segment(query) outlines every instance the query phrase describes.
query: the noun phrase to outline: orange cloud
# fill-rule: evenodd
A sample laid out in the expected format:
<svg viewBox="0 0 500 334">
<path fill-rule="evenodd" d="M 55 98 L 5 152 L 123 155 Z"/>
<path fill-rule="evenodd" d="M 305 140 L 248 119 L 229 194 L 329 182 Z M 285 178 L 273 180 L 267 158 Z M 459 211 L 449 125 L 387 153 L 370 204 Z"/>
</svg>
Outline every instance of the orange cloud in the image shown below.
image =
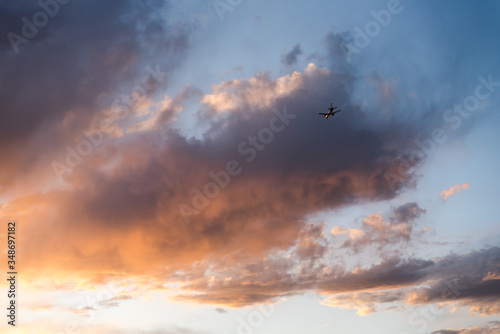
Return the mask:
<svg viewBox="0 0 500 334">
<path fill-rule="evenodd" d="M 440 197 L 443 202 L 447 201 L 450 196 L 455 195 L 464 190 L 470 187 L 470 184 L 466 183 L 467 184 L 458 184 L 449 188 L 448 190 L 445 190 L 440 193 Z"/>
</svg>

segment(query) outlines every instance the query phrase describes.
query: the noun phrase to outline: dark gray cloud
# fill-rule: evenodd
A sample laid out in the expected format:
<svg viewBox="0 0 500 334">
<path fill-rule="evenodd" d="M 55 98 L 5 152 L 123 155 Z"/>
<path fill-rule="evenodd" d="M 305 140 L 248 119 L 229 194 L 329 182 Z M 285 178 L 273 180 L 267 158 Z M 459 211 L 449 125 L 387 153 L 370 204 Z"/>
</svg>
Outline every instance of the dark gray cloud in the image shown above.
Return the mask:
<svg viewBox="0 0 500 334">
<path fill-rule="evenodd" d="M 349 51 L 346 46 L 347 44 L 351 42 L 350 33 L 346 32 L 337 33 L 335 32 L 329 32 L 325 38 L 325 42 L 332 62 L 337 65 L 342 64 L 344 68 L 347 64 L 346 60 L 349 61 Z"/>
<path fill-rule="evenodd" d="M 473 312 L 484 315 L 497 314 L 500 312 L 500 265 L 500 248 L 496 247 L 492 247 L 484 250 L 472 252 L 465 255 L 450 255 L 436 262 L 437 269 L 429 273 L 429 280 L 432 276 L 433 280 L 429 287 L 416 289 L 410 301 L 413 303 L 436 303 L 442 301 L 456 301 L 460 304 L 470 306 Z"/>
<path fill-rule="evenodd" d="M 38 33 L 27 42 L 18 45 L 19 50 L 16 54 L 3 33 L 1 37 L 0 58 L 2 65 L 0 72 L 0 102 L 2 109 L 0 116 L 0 145 L 9 164 L 3 163 L 0 184 L 6 186 L 17 172 L 29 170 L 58 150 L 73 142 L 81 134 L 80 130 L 88 128 L 95 115 L 111 105 L 113 98 L 121 92 L 128 92 L 142 80 L 146 72 L 145 67 L 159 65 L 162 72 L 168 73 L 188 46 L 189 28 L 180 25 L 172 26 L 162 20 L 158 13 L 167 3 L 163 1 L 145 1 L 141 2 L 127 1 L 87 1 L 83 2 L 72 1 L 65 5 L 60 5 L 58 10 L 45 25 L 38 28 Z M 45 12 L 35 1 L 8 2 L 1 3 L 0 10 L 2 32 L 12 32 L 23 35 L 23 16 L 32 21 L 37 12 Z M 17 156 L 22 146 L 23 156 Z"/>
<path fill-rule="evenodd" d="M 411 202 L 395 208 L 389 212 L 387 218 L 377 214 L 372 214 L 362 220 L 361 228 L 353 228 L 335 227 L 330 233 L 336 237 L 347 239 L 339 247 L 347 250 L 351 253 L 356 254 L 363 252 L 370 252 L 373 256 L 374 251 L 386 253 L 391 250 L 399 250 L 403 243 L 407 248 L 412 241 L 416 240 L 424 234 L 426 230 L 417 228 L 417 219 L 426 211 L 419 207 L 417 203 Z"/>
<path fill-rule="evenodd" d="M 444 330 L 440 330 L 432 332 L 432 334 L 495 334 L 500 332 L 500 322 L 498 321 L 492 321 L 487 324 L 481 326 L 477 326 L 469 328 L 459 329 L 454 330 L 448 329 Z"/>
<path fill-rule="evenodd" d="M 232 270 L 225 270 L 226 262 L 211 261 L 212 269 L 217 268 L 219 279 L 209 282 L 207 277 L 193 275 L 175 274 L 172 279 L 184 278 L 191 282 L 184 287 L 188 291 L 199 291 L 196 295 L 178 295 L 179 300 L 193 300 L 198 302 L 237 306 L 268 302 L 282 297 L 314 291 L 327 297 L 325 304 L 334 305 L 351 302 L 361 307 L 397 303 L 413 305 L 432 303 L 456 303 L 460 306 L 469 308 L 474 312 L 482 314 L 498 314 L 498 279 L 492 279 L 492 273 L 497 270 L 500 257 L 500 249 L 495 247 L 460 255 L 451 255 L 433 260 L 427 260 L 415 258 L 405 259 L 391 258 L 366 268 L 359 268 L 347 271 L 345 267 L 332 265 L 324 260 L 314 266 L 308 265 L 308 260 L 284 258 L 276 256 L 260 261 L 241 258 L 232 263 Z M 203 273 L 207 269 L 199 268 L 195 272 Z M 230 282 L 224 279 L 231 277 Z"/>
<path fill-rule="evenodd" d="M 348 300 L 355 301 L 357 305 L 367 305 L 372 306 L 390 302 L 399 302 L 414 305 L 441 303 L 454 303 L 459 306 L 468 308 L 474 313 L 484 315 L 500 314 L 499 299 L 498 262 L 500 258 L 500 248 L 494 247 L 461 255 L 452 254 L 432 261 L 428 261 L 422 266 L 412 261 L 395 262 L 391 266 L 387 260 L 383 265 L 370 268 L 365 273 L 358 275 L 349 274 L 349 284 L 363 278 L 357 288 L 350 290 L 348 294 L 334 294 L 329 297 L 330 303 L 337 305 L 340 300 Z M 380 275 L 387 272 L 382 269 L 388 265 L 390 276 L 386 277 Z M 396 299 L 386 300 L 388 293 L 398 297 Z M 362 294 L 357 293 L 364 290 L 372 290 Z M 369 282 L 375 283 L 371 287 Z M 379 294 L 379 290 L 385 293 Z"/>
<path fill-rule="evenodd" d="M 393 216 L 392 220 L 395 222 L 412 222 L 426 212 L 426 210 L 419 207 L 418 203 L 413 202 L 407 203 L 398 207 L 393 210 Z"/>
<path fill-rule="evenodd" d="M 300 44 L 296 44 L 293 49 L 285 54 L 281 56 L 281 63 L 284 65 L 289 66 L 297 64 L 298 58 L 299 56 L 303 54 L 303 52 L 300 46 Z"/>
</svg>

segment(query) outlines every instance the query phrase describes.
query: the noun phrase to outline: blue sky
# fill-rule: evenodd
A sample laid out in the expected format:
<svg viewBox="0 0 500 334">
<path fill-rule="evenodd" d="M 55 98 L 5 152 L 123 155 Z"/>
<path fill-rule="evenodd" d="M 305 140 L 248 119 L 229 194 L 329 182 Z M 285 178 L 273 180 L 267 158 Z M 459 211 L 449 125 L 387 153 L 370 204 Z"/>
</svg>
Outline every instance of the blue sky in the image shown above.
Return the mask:
<svg viewBox="0 0 500 334">
<path fill-rule="evenodd" d="M 214 1 L 96 1 L 60 3 L 47 0 L 42 5 L 33 1 L 7 2 L 0 5 L 0 62 L 0 143 L 4 158 L 0 165 L 0 220 L 18 223 L 19 307 L 16 329 L 2 322 L 1 333 L 140 333 L 149 334 L 272 333 L 488 334 L 500 331 L 500 258 L 497 203 L 499 158 L 500 46 L 500 4 L 496 1 L 299 1 L 218 0 Z M 35 35 L 27 37 L 25 24 L 46 11 L 47 22 L 39 24 Z M 345 109 L 327 120 L 319 116 L 332 103 Z"/>
</svg>

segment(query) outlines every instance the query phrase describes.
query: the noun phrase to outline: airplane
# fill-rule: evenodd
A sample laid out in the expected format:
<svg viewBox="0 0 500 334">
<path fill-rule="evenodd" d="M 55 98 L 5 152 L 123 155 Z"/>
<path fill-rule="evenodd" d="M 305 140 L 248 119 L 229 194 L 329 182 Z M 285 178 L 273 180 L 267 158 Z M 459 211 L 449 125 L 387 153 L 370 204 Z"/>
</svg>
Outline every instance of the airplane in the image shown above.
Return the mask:
<svg viewBox="0 0 500 334">
<path fill-rule="evenodd" d="M 326 118 L 327 120 L 329 116 L 331 116 L 333 117 L 335 113 L 337 113 L 343 110 L 344 109 L 340 109 L 335 111 L 334 110 L 339 107 L 335 106 L 337 107 L 333 107 L 333 103 L 331 103 L 331 107 L 329 109 L 328 107 L 329 113 L 319 113 L 317 114 L 324 115 L 325 120 Z"/>
</svg>

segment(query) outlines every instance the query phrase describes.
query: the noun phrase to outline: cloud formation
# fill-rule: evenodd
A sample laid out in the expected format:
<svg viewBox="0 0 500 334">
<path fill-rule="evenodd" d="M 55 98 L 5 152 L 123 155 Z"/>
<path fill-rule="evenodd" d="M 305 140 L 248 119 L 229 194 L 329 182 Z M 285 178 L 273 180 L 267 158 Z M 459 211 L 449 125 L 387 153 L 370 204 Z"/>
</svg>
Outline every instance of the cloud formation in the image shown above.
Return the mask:
<svg viewBox="0 0 500 334">
<path fill-rule="evenodd" d="M 493 321 L 483 326 L 478 326 L 465 329 L 452 329 L 440 330 L 432 332 L 432 334 L 495 334 L 499 332 L 500 330 L 500 322 L 496 321 Z"/>
<path fill-rule="evenodd" d="M 496 279 L 489 279 L 492 273 L 499 272 L 498 261 L 500 254 L 500 249 L 495 247 L 462 255 L 451 255 L 431 261 L 411 261 L 404 263 L 387 261 L 382 265 L 373 267 L 367 270 L 356 271 L 357 274 L 362 273 L 366 278 L 369 272 L 371 277 L 386 278 L 379 281 L 371 279 L 372 287 L 367 283 L 348 293 L 334 294 L 323 301 L 327 305 L 359 309 L 358 314 L 366 314 L 372 312 L 386 304 L 396 302 L 411 305 L 438 304 L 436 303 L 453 304 L 468 308 L 473 313 L 484 315 L 498 314 L 500 310 L 498 306 L 500 280 Z M 390 273 L 390 276 L 379 276 L 378 272 Z M 391 269 L 387 272 L 383 268 Z M 343 299 L 346 303 L 342 304 Z"/>
<path fill-rule="evenodd" d="M 301 233 L 306 223 L 305 216 L 324 210 L 338 208 L 356 203 L 388 199 L 395 196 L 384 178 L 384 172 L 394 167 L 393 156 L 397 153 L 385 148 L 390 143 L 404 144 L 406 135 L 398 139 L 390 123 L 378 128 L 371 127 L 356 106 L 349 106 L 349 112 L 338 118 L 342 125 L 315 117 L 335 90 L 335 100 L 348 102 L 347 88 L 354 78 L 309 64 L 303 73 L 298 72 L 275 79 L 265 74 L 258 74 L 247 80 L 222 83 L 201 99 L 203 106 L 199 112 L 200 121 L 207 121 L 208 127 L 202 138 L 186 138 L 158 116 L 153 116 L 154 122 L 148 125 L 142 123 L 131 132 L 123 132 L 121 136 L 106 138 L 94 152 L 63 178 L 67 187 L 16 199 L 4 205 L 4 216 L 14 215 L 31 227 L 26 237 L 30 246 L 26 251 L 26 266 L 35 272 L 43 261 L 51 264 L 52 268 L 76 275 L 104 276 L 106 272 L 140 273 L 147 268 L 162 268 L 167 272 L 211 256 L 225 254 L 244 249 L 251 254 L 261 256 L 272 249 L 286 249 L 301 238 L 297 256 L 322 256 L 322 243 Z M 218 173 L 231 161 L 236 161 L 243 170 L 199 212 L 190 216 L 191 224 L 187 226 L 179 204 L 195 206 L 196 197 L 212 179 L 211 172 Z M 158 115 L 166 112 L 174 115 L 182 110 L 183 97 L 172 99 L 166 97 Z M 54 233 L 35 223 L 41 219 L 51 223 Z M 276 130 L 272 137 L 265 133 L 274 117 Z M 339 145 L 323 145 L 324 141 L 343 143 Z M 196 90 L 178 96 L 196 96 Z M 52 258 L 56 251 L 66 254 Z M 38 249 L 46 249 L 39 255 Z"/>
<path fill-rule="evenodd" d="M 331 240 L 325 240 L 325 235 L 321 232 L 324 226 L 311 224 L 303 231 L 303 235 L 308 235 L 308 257 L 301 257 L 304 242 L 302 238 L 288 251 L 272 253 L 260 260 L 240 254 L 233 262 L 229 259 L 213 259 L 198 267 L 194 271 L 178 272 L 168 279 L 177 282 L 187 282 L 180 285 L 183 292 L 176 297 L 177 300 L 221 304 L 230 307 L 238 307 L 259 303 L 274 302 L 283 297 L 310 292 L 315 292 L 324 296 L 322 304 L 334 307 L 357 309 L 360 316 L 390 308 L 395 305 L 423 305 L 430 304 L 451 305 L 468 308 L 471 312 L 483 315 L 498 314 L 499 269 L 500 249 L 495 247 L 460 255 L 454 254 L 431 260 L 410 257 L 405 259 L 394 256 L 383 259 L 378 263 L 350 268 L 341 264 L 332 264 Z M 207 271 L 214 274 L 205 275 Z"/>
<path fill-rule="evenodd" d="M 469 182 L 465 184 L 458 184 L 449 188 L 448 190 L 445 190 L 440 193 L 440 197 L 443 202 L 446 202 L 449 198 L 450 196 L 455 195 L 459 193 L 463 190 L 468 189 L 470 186 Z"/>
<path fill-rule="evenodd" d="M 403 189 L 414 186 L 419 176 L 405 168 L 399 157 L 414 146 L 412 139 L 431 130 L 437 114 L 429 90 L 437 89 L 419 76 L 423 83 L 393 79 L 375 71 L 365 75 L 345 61 L 344 35 L 332 33 L 327 36 L 328 55 L 318 56 L 303 69 L 276 78 L 272 72 L 260 72 L 244 79 L 215 82 L 206 92 L 195 86 L 176 83 L 175 94 L 166 93 L 177 70 L 189 56 L 193 25 L 166 19 L 175 2 L 151 0 L 114 3 L 95 0 L 61 6 L 58 15 L 15 55 L 5 38 L 0 42 L 1 78 L 7 78 L 0 86 L 0 147 L 4 155 L 0 165 L 0 220 L 17 219 L 22 227 L 19 256 L 26 288 L 60 290 L 94 288 L 115 279 L 133 290 L 101 302 L 97 307 L 112 308 L 149 290 L 167 294 L 171 300 L 234 307 L 276 302 L 285 297 L 315 292 L 326 306 L 356 309 L 361 316 L 400 305 L 455 304 L 482 315 L 498 315 L 499 251 L 497 247 L 433 258 L 420 257 L 405 251 L 433 228 L 418 225 L 426 211 L 413 201 L 383 213 L 374 213 L 347 225 L 333 226 L 309 219 L 318 213 L 335 215 L 342 208 L 394 199 Z M 63 160 L 85 140 L 90 140 L 86 134 L 107 118 L 111 121 L 99 144 L 58 182 L 50 162 Z M 40 9 L 38 3 L 22 1 L 0 5 L 1 34 L 22 29 L 22 16 L 30 17 Z M 380 57 L 417 73 L 428 65 L 418 63 L 406 53 Z M 299 44 L 280 58 L 284 66 L 295 66 L 304 51 Z M 344 106 L 344 111 L 328 122 L 318 116 L 331 102 Z M 422 95 L 430 99 L 414 108 L 397 100 L 406 94 L 422 103 Z M 403 181 L 391 189 L 385 176 L 388 171 L 401 176 Z M 454 186 L 441 194 L 444 201 L 470 184 Z M 162 77 L 161 84 L 150 90 L 152 70 Z M 234 162 L 240 172 L 226 176 L 227 165 Z M 346 263 L 342 255 L 369 255 Z M 181 204 L 195 209 L 188 213 L 179 210 Z M 176 328 L 157 332 L 192 332 Z M 461 329 L 455 332 L 473 334 L 475 329 Z M 220 313 L 226 312 L 223 307 L 210 306 Z M 421 42 L 407 46 L 420 49 Z M 370 112 L 380 106 L 381 113 Z"/>
<path fill-rule="evenodd" d="M 164 1 L 144 1 L 139 4 L 129 0 L 118 3 L 87 0 L 83 6 L 72 2 L 60 7 L 57 13 L 28 43 L 20 45 L 18 54 L 13 51 L 9 42 L 0 44 L 1 78 L 7 78 L 0 91 L 2 110 L 0 117 L 0 145 L 5 156 L 0 166 L 0 194 L 14 197 L 18 194 L 37 190 L 26 190 L 26 186 L 40 185 L 38 190 L 48 187 L 52 180 L 50 161 L 57 159 L 66 146 L 78 143 L 83 137 L 82 130 L 92 130 L 95 120 L 101 118 L 108 107 L 117 101 L 124 105 L 122 95 L 126 97 L 151 94 L 136 89 L 148 73 L 146 67 L 159 68 L 162 72 L 170 74 L 188 48 L 190 32 L 189 26 L 166 23 L 157 12 L 166 10 Z M 37 2 L 22 1 L 5 3 L 0 8 L 0 15 L 6 16 L 5 37 L 7 32 L 22 33 L 24 24 L 23 18 L 32 19 L 34 14 L 43 11 Z M 162 59 L 158 59 L 157 54 L 163 54 Z M 164 87 L 168 84 L 165 76 Z"/>
<path fill-rule="evenodd" d="M 418 130 L 418 124 L 401 123 L 396 120 L 374 125 L 361 108 L 349 102 L 355 75 L 310 63 L 304 70 L 273 79 L 269 73 L 259 73 L 248 79 L 227 81 L 213 85 L 211 92 L 203 93 L 196 87 L 187 87 L 175 97 L 163 95 L 159 102 L 150 94 L 129 104 L 113 121 L 114 132 L 86 159 L 64 176 L 65 186 L 44 191 L 24 185 L 25 194 L 2 205 L 2 219 L 14 216 L 25 224 L 23 260 L 27 282 L 35 282 L 40 272 L 66 279 L 97 284 L 125 275 L 138 278 L 145 271 L 154 272 L 151 285 L 161 287 L 163 281 L 182 283 L 182 293 L 176 296 L 176 300 L 238 307 L 259 303 L 271 303 L 282 297 L 313 291 L 326 296 L 325 303 L 335 305 L 335 295 L 352 293 L 353 305 L 364 315 L 376 310 L 369 300 L 393 301 L 397 293 L 391 291 L 389 300 L 380 291 L 407 288 L 438 276 L 431 271 L 440 261 L 388 257 L 366 267 L 349 268 L 330 263 L 335 238 L 347 234 L 349 238 L 340 247 L 356 252 L 375 246 L 379 251 L 400 243 L 407 243 L 419 234 L 415 222 L 425 211 L 415 203 L 408 203 L 393 210 L 387 218 L 375 213 L 364 219 L 360 228 L 336 227 L 324 234 L 325 224 L 308 222 L 307 216 L 360 203 L 391 199 L 397 194 L 388 185 L 383 173 L 399 168 L 394 159 L 410 142 L 408 138 Z M 26 101 L 8 94 L 0 97 L 5 102 L 7 114 L 20 124 L 19 132 L 2 144 L 7 148 L 22 144 L 18 136 L 24 133 L 33 152 L 32 161 L 44 166 L 56 154 L 49 147 L 63 147 L 81 140 L 80 132 L 109 114 L 99 99 L 112 97 L 124 78 L 137 78 L 138 64 L 144 63 L 144 45 L 155 32 L 162 35 L 161 51 L 172 56 L 165 69 L 167 79 L 175 61 L 188 47 L 188 31 L 163 24 L 153 13 L 154 3 L 145 2 L 144 7 L 136 8 L 129 4 L 102 10 L 114 13 L 111 19 L 103 15 L 97 26 L 116 20 L 117 28 L 100 35 L 97 42 L 85 34 L 80 47 L 54 55 L 61 65 L 53 74 L 59 82 L 68 82 L 52 91 L 54 98 L 48 102 L 32 88 L 26 87 L 25 92 L 33 91 L 34 97 L 21 114 L 16 112 Z M 197 137 L 187 137 L 171 125 L 184 110 L 184 103 L 190 98 L 200 98 L 198 120 L 206 125 L 206 131 Z M 65 44 L 83 29 L 83 23 L 76 19 L 75 28 L 50 35 L 26 46 L 26 53 L 39 54 L 38 43 Z M 206 195 L 206 186 L 232 161 L 236 161 L 243 172 L 233 178 L 213 196 Z M 327 122 L 317 116 L 333 100 L 347 109 L 333 122 Z M 196 197 L 203 192 L 209 201 L 186 221 L 179 204 L 196 207 Z M 66 57 L 85 54 L 78 71 L 70 76 Z M 436 299 L 432 291 L 417 290 L 411 303 L 424 303 Z M 124 17 L 142 23 L 123 27 L 129 33 L 122 38 L 116 37 Z M 2 168 L 6 175 L 15 171 L 21 160 L 10 159 Z M 49 55 L 42 55 L 32 69 L 49 68 Z M 288 64 L 294 63 L 301 50 L 299 45 L 285 57 Z M 12 59 L 2 54 L 20 70 L 28 58 Z M 36 76 L 36 87 L 50 86 L 42 76 Z M 103 9 L 93 1 L 86 8 L 90 13 Z M 481 287 L 466 297 L 475 303 Z M 403 186 L 411 186 L 416 178 L 410 173 Z M 60 18 L 69 20 L 76 14 L 70 9 Z M 49 134 L 47 142 L 35 140 L 44 134 Z M 42 147 L 50 151 L 47 156 L 37 153 Z M 477 312 L 495 313 L 495 307 Z M 110 42 L 102 57 L 101 46 Z M 146 37 L 141 27 L 153 32 Z M 86 38 L 90 48 L 83 52 Z"/>
<path fill-rule="evenodd" d="M 372 214 L 363 220 L 361 229 L 355 228 L 346 228 L 337 226 L 333 227 L 329 234 L 336 237 L 347 234 L 349 238 L 342 243 L 341 248 L 345 248 L 355 253 L 365 250 L 369 246 L 374 246 L 378 251 L 387 250 L 388 246 L 395 246 L 403 242 L 407 243 L 413 238 L 417 237 L 426 232 L 426 228 L 414 232 L 416 220 L 426 211 L 418 206 L 418 203 L 407 203 L 396 208 L 391 212 L 388 220 L 384 220 L 382 216 L 378 214 Z"/>
<path fill-rule="evenodd" d="M 281 63 L 284 65 L 289 66 L 297 64 L 298 58 L 299 56 L 303 54 L 303 50 L 301 49 L 300 44 L 296 44 L 292 50 L 281 56 Z"/>
</svg>

